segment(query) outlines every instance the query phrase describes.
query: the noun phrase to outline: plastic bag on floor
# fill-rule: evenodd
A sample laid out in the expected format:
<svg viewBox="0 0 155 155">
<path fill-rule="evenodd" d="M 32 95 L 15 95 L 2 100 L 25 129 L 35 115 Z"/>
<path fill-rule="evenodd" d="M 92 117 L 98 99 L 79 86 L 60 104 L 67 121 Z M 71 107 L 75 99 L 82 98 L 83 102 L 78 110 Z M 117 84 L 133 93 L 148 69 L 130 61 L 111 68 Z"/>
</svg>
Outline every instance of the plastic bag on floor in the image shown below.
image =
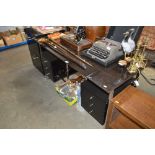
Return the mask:
<svg viewBox="0 0 155 155">
<path fill-rule="evenodd" d="M 82 111 L 83 108 L 81 106 L 81 86 L 80 84 L 81 82 L 84 78 L 81 76 L 78 77 L 74 79 L 69 80 L 60 85 L 60 84 L 55 87 L 57 92 L 58 92 L 59 95 L 63 97 L 65 102 L 70 106 L 76 103 L 77 103 L 77 107 L 79 111 Z"/>
<path fill-rule="evenodd" d="M 65 102 L 70 106 L 71 106 L 77 102 L 78 98 L 76 94 L 76 88 L 77 90 L 76 84 L 69 81 L 59 86 L 57 86 L 55 87 L 57 92 L 58 92 L 59 95 L 63 97 Z"/>
</svg>

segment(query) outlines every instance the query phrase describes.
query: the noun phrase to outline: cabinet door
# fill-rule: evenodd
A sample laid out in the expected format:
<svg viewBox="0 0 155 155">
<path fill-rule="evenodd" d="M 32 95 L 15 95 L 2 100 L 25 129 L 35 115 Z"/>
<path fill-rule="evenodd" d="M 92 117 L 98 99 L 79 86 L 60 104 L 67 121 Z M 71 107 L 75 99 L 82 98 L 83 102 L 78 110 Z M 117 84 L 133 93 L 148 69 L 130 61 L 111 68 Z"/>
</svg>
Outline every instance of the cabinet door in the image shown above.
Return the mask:
<svg viewBox="0 0 155 155">
<path fill-rule="evenodd" d="M 103 125 L 104 124 L 107 111 L 108 102 L 108 98 L 107 94 L 104 98 L 96 96 L 94 99 L 94 105 L 95 103 L 94 110 L 94 114 L 95 112 L 94 117 L 97 121 L 98 120 L 99 123 Z"/>
<path fill-rule="evenodd" d="M 50 61 L 47 57 L 42 56 L 42 62 L 45 75 L 47 77 L 52 80 L 53 80 L 53 74 L 51 66 Z"/>
<path fill-rule="evenodd" d="M 102 90 L 98 87 L 88 80 L 84 82 L 83 82 L 81 86 L 81 103 L 84 109 L 92 116 L 101 124 L 104 124 L 105 120 L 106 113 L 107 109 L 108 99 L 108 94 Z"/>
<path fill-rule="evenodd" d="M 40 48 L 38 43 L 32 39 L 29 39 L 28 41 L 28 45 L 30 52 L 32 60 L 32 61 L 34 65 L 40 72 L 44 74 L 42 63 L 41 61 Z"/>
</svg>

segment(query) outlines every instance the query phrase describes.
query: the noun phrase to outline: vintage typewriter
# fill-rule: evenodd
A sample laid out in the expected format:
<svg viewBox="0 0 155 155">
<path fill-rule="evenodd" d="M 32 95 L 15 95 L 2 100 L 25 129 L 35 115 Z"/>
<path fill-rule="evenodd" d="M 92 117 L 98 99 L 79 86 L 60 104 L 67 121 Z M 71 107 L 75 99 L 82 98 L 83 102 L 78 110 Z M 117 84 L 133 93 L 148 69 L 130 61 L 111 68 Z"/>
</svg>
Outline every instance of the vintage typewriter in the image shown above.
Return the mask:
<svg viewBox="0 0 155 155">
<path fill-rule="evenodd" d="M 80 54 L 79 52 L 85 49 L 87 49 L 91 47 L 92 46 L 92 42 L 84 38 L 86 37 L 84 31 L 82 27 L 78 27 L 77 30 L 76 28 L 74 33 L 70 33 L 65 35 L 60 38 L 60 40 L 61 44 L 69 48 L 74 51 L 76 52 L 74 53 L 78 55 Z"/>
<path fill-rule="evenodd" d="M 118 60 L 119 58 L 123 56 L 123 52 L 122 50 L 121 43 L 105 38 L 101 39 L 103 40 L 99 40 L 94 43 L 92 47 L 85 51 L 83 55 L 105 66 L 107 66 Z"/>
</svg>

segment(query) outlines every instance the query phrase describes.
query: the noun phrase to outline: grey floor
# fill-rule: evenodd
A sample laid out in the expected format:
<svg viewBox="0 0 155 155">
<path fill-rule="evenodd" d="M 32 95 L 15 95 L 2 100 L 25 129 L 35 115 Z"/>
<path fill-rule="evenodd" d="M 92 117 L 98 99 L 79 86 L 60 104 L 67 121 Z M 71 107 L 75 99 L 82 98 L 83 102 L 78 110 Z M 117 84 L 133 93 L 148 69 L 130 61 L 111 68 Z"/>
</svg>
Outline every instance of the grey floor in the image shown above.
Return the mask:
<svg viewBox="0 0 155 155">
<path fill-rule="evenodd" d="M 139 79 L 140 86 L 138 88 L 142 89 L 143 90 L 153 96 L 155 96 L 155 85 L 151 85 L 147 82 L 146 81 L 141 75 Z M 147 78 L 151 83 L 155 84 L 155 81 L 151 81 L 151 79 L 155 79 L 155 68 L 151 67 L 146 67 L 142 72 Z M 147 51 L 146 54 L 146 58 L 152 61 L 155 61 L 155 51 Z"/>
<path fill-rule="evenodd" d="M 102 126 L 93 118 L 86 112 L 79 112 L 75 106 L 69 107 L 55 91 L 54 87 L 54 83 L 50 80 L 45 79 L 43 76 L 32 64 L 28 48 L 26 45 L 20 47 L 11 49 L 0 53 L 0 128 L 91 128 L 95 129 L 104 128 L 104 126 Z M 144 79 L 140 77 L 140 88 L 154 96 L 155 94 L 155 86 L 151 86 L 146 83 Z M 155 78 L 155 69 L 147 68 L 145 74 Z"/>
<path fill-rule="evenodd" d="M 54 83 L 50 80 L 45 79 L 41 73 L 37 69 L 36 70 L 32 64 L 28 48 L 26 45 L 20 47 L 11 49 L 0 53 L 0 128 L 95 128 L 104 128 L 93 118 L 86 112 L 79 112 L 75 106 L 69 107 L 58 95 L 55 91 L 54 87 Z"/>
</svg>

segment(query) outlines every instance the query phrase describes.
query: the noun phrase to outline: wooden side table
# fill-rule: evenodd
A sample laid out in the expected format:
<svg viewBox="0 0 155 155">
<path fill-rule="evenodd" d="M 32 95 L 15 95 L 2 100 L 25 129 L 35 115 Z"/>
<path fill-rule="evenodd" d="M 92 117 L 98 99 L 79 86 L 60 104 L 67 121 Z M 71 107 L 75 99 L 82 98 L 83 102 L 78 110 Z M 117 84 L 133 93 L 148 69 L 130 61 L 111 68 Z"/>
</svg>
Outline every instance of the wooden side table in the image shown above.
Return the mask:
<svg viewBox="0 0 155 155">
<path fill-rule="evenodd" d="M 137 88 L 130 86 L 125 89 L 122 92 L 112 99 L 111 104 L 109 105 L 107 117 L 106 128 L 119 129 L 138 129 L 155 128 L 155 97 L 152 96 Z"/>
</svg>

